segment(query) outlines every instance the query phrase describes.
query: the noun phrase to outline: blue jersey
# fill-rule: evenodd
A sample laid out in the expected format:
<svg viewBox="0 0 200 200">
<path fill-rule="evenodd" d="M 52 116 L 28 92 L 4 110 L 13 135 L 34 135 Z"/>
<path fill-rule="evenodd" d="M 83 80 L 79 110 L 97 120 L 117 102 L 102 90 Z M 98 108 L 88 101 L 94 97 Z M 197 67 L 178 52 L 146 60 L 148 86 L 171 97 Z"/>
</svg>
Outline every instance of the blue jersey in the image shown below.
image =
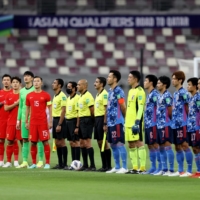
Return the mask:
<svg viewBox="0 0 200 200">
<path fill-rule="evenodd" d="M 124 91 L 118 86 L 117 86 L 113 89 L 114 90 L 110 89 L 108 95 L 107 113 L 107 126 L 109 127 L 114 126 L 118 124 L 123 124 L 124 126 L 124 118 L 121 111 L 119 101 L 120 99 L 124 99 L 125 95 L 124 96 Z"/>
<path fill-rule="evenodd" d="M 166 90 L 162 95 L 161 93 L 158 97 L 157 104 L 156 116 L 157 120 L 157 128 L 160 129 L 165 128 L 163 127 L 171 126 L 171 120 L 169 116 L 168 109 L 168 107 L 172 106 L 172 95 Z"/>
<path fill-rule="evenodd" d="M 144 117 L 145 128 L 149 128 L 155 126 L 156 126 L 156 115 L 157 101 L 159 94 L 156 89 L 153 89 L 149 94 L 147 97 L 146 101 L 146 105 Z"/>
<path fill-rule="evenodd" d="M 181 87 L 179 90 L 174 93 L 173 98 L 173 102 L 172 119 L 172 123 L 171 125 L 172 129 L 177 129 L 179 128 L 187 125 L 187 120 L 186 105 L 188 104 L 189 100 L 190 97 L 188 92 L 183 88 Z"/>
<path fill-rule="evenodd" d="M 200 94 L 197 92 L 194 96 L 190 97 L 189 102 L 189 110 L 188 115 L 187 128 L 187 132 L 193 132 L 197 130 L 200 130 Z"/>
</svg>

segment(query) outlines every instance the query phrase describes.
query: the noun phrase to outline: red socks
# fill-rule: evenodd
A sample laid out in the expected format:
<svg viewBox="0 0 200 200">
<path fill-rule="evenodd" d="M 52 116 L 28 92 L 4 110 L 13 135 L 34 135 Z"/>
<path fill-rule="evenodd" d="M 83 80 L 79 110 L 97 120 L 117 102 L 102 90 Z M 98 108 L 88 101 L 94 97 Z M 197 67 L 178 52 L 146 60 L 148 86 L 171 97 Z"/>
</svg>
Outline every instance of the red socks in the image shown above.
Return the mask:
<svg viewBox="0 0 200 200">
<path fill-rule="evenodd" d="M 44 145 L 44 152 L 45 154 L 46 164 L 49 164 L 50 162 L 50 145 L 48 144 L 46 145 Z"/>
<path fill-rule="evenodd" d="M 18 161 L 19 149 L 18 142 L 16 139 L 14 142 L 13 149 L 14 157 L 14 161 Z"/>
<path fill-rule="evenodd" d="M 4 159 L 4 143 L 0 143 L 0 161 L 3 161 Z"/>
<path fill-rule="evenodd" d="M 33 145 L 32 144 L 31 149 L 32 163 L 35 164 L 36 164 L 37 148 L 37 145 Z"/>
<path fill-rule="evenodd" d="M 12 163 L 11 162 L 11 158 L 13 153 L 13 145 L 7 145 L 6 149 L 7 161 L 8 162 Z"/>
</svg>

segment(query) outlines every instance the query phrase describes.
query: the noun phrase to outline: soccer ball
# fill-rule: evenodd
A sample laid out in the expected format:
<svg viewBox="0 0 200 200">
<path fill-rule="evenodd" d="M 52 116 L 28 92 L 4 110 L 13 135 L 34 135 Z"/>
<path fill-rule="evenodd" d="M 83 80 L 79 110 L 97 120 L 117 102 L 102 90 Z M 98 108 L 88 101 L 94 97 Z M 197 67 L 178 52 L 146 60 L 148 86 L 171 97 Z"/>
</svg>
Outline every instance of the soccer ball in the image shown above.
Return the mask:
<svg viewBox="0 0 200 200">
<path fill-rule="evenodd" d="M 82 167 L 82 163 L 78 160 L 74 160 L 73 162 L 72 160 L 71 166 L 74 170 L 78 170 Z"/>
</svg>

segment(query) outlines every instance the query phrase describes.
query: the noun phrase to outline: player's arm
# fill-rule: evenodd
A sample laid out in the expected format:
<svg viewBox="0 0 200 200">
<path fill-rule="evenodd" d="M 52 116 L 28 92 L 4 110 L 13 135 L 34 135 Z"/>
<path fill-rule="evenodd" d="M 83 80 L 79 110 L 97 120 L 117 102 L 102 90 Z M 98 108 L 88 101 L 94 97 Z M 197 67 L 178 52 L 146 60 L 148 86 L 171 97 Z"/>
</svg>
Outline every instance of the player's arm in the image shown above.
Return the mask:
<svg viewBox="0 0 200 200">
<path fill-rule="evenodd" d="M 168 96 L 170 97 L 166 97 L 165 102 L 166 100 L 167 109 L 170 120 L 172 117 L 172 101 L 173 101 L 172 97 Z"/>
<path fill-rule="evenodd" d="M 94 117 L 94 105 L 93 105 L 89 107 L 90 111 L 91 117 Z"/>
<path fill-rule="evenodd" d="M 61 125 L 62 124 L 65 117 L 66 111 L 66 106 L 62 106 L 61 109 L 61 113 L 60 118 L 58 124 L 59 125 Z"/>
<path fill-rule="evenodd" d="M 4 107 L 5 111 L 9 111 L 16 107 L 16 105 L 17 107 L 19 103 L 19 99 L 18 101 L 11 105 L 7 105 L 5 102 Z"/>
<path fill-rule="evenodd" d="M 91 117 L 94 117 L 94 99 L 92 95 L 87 99 L 86 98 L 86 103 L 88 107 L 90 110 Z"/>
<path fill-rule="evenodd" d="M 121 92 L 118 94 L 117 95 L 118 102 L 120 106 L 120 109 L 124 118 L 125 118 L 126 114 L 126 106 L 125 101 L 124 94 L 125 93 Z"/>
<path fill-rule="evenodd" d="M 21 96 L 21 92 L 19 95 L 19 104 L 18 113 L 17 120 L 20 121 L 22 116 L 22 112 L 23 102 Z"/>
<path fill-rule="evenodd" d="M 138 98 L 137 96 L 138 100 L 137 98 L 138 108 L 138 112 L 136 114 L 136 120 L 139 120 L 140 121 L 142 117 L 144 111 L 145 101 L 145 94 L 142 90 L 138 92 Z"/>
<path fill-rule="evenodd" d="M 26 116 L 25 120 L 26 124 L 26 128 L 29 129 L 29 124 L 28 120 L 30 115 L 30 106 L 26 106 Z"/>
</svg>

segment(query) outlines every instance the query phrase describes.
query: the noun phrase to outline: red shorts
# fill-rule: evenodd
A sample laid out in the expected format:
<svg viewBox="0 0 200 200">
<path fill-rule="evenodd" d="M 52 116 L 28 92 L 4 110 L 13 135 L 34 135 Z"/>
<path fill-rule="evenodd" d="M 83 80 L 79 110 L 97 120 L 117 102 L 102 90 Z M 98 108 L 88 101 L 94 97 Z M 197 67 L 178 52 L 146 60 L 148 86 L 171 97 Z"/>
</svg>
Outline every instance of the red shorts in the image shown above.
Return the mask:
<svg viewBox="0 0 200 200">
<path fill-rule="evenodd" d="M 17 130 L 15 125 L 8 125 L 6 131 L 6 136 L 7 140 L 13 141 L 13 140 L 17 139 L 18 140 L 22 140 L 21 134 L 21 130 Z"/>
<path fill-rule="evenodd" d="M 31 125 L 30 123 L 29 130 L 29 140 L 33 142 L 44 141 L 49 140 L 50 138 L 50 136 L 48 126 L 47 124 L 39 125 Z"/>
<path fill-rule="evenodd" d="M 7 121 L 0 121 L 0 139 L 6 139 L 6 133 L 7 125 Z"/>
</svg>

